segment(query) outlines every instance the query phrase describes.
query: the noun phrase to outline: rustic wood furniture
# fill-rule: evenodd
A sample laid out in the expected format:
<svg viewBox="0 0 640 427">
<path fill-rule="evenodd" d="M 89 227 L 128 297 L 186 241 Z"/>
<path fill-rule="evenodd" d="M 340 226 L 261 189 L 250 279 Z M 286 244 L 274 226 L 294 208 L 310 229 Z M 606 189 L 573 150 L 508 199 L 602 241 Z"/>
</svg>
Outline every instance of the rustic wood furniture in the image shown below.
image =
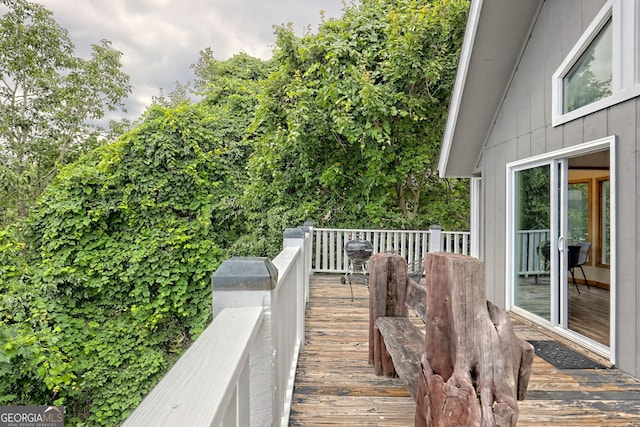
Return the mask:
<svg viewBox="0 0 640 427">
<path fill-rule="evenodd" d="M 509 318 L 504 311 L 486 300 L 484 285 L 484 265 L 476 259 L 466 256 L 442 253 L 427 254 L 425 261 L 426 286 L 422 287 L 408 278 L 406 261 L 400 256 L 392 254 L 376 254 L 371 258 L 370 281 L 369 363 L 374 365 L 377 375 L 400 376 L 416 402 L 415 425 L 422 426 L 474 425 L 483 426 L 507 425 L 515 426 L 518 416 L 517 400 L 524 400 L 530 375 L 534 349 L 529 343 L 516 337 Z M 407 317 L 409 308 L 418 314 L 425 324 L 425 328 L 420 328 Z"/>
</svg>

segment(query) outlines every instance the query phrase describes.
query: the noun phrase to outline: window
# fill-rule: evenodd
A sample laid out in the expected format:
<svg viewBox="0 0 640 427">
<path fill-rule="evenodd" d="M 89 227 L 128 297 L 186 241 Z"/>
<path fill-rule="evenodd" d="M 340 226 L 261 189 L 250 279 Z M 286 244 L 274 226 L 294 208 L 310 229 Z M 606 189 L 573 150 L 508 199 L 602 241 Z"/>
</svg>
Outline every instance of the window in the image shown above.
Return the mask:
<svg viewBox="0 0 640 427">
<path fill-rule="evenodd" d="M 563 107 L 565 113 L 594 102 L 612 94 L 612 38 L 611 21 L 609 21 L 564 78 L 563 85 L 564 94 Z"/>
<path fill-rule="evenodd" d="M 610 237 L 611 236 L 610 229 L 610 179 L 603 179 L 598 181 L 599 197 L 599 239 L 599 249 L 597 256 L 597 263 L 600 265 L 606 266 L 610 265 L 610 256 L 611 252 Z"/>
<path fill-rule="evenodd" d="M 590 242 L 590 181 L 583 181 L 579 182 L 571 181 L 568 185 L 568 239 L 570 244 L 574 244 L 580 242 Z"/>
<path fill-rule="evenodd" d="M 593 242 L 590 260 L 594 258 L 596 267 L 609 268 L 610 262 L 611 247 L 610 242 L 611 230 L 610 215 L 610 184 L 609 171 L 597 170 L 579 170 L 569 171 L 570 177 L 567 196 L 568 202 L 568 226 L 567 235 L 569 244 L 575 244 L 579 242 Z"/>
<path fill-rule="evenodd" d="M 624 101 L 640 95 L 640 33 L 638 29 L 640 24 L 640 0 L 609 0 L 588 27 L 554 74 L 552 80 L 552 124 L 556 126 Z"/>
</svg>

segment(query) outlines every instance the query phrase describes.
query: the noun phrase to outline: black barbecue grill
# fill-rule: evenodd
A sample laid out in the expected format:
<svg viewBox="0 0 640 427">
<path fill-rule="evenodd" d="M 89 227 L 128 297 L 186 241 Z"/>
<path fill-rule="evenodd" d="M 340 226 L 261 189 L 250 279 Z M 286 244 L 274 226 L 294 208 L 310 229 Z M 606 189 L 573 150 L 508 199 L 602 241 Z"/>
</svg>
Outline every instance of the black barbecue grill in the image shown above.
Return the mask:
<svg viewBox="0 0 640 427">
<path fill-rule="evenodd" d="M 371 242 L 366 240 L 351 240 L 345 243 L 345 252 L 349 260 L 349 265 L 347 273 L 341 278 L 341 283 L 345 284 L 348 279 L 351 291 L 351 297 L 353 301 L 352 277 L 356 275 L 362 279 L 368 287 L 368 263 L 373 251 L 373 246 Z"/>
</svg>

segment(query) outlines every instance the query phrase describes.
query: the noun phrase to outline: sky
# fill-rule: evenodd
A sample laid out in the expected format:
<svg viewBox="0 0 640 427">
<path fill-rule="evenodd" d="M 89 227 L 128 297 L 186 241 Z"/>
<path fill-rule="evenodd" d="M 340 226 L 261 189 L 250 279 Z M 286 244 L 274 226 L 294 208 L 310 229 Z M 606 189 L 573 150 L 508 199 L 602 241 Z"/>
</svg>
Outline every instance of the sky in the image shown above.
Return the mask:
<svg viewBox="0 0 640 427">
<path fill-rule="evenodd" d="M 152 96 L 160 95 L 160 87 L 167 93 L 174 89 L 177 81 L 183 84 L 194 79 L 190 65 L 197 62 L 200 51 L 208 47 L 212 49 L 217 60 L 224 60 L 240 52 L 264 59 L 270 59 L 275 40 L 272 26 L 291 23 L 296 34 L 301 36 L 310 28 L 314 33 L 322 20 L 320 11 L 324 11 L 325 20 L 342 17 L 342 0 L 99 0 L 70 1 L 66 0 L 36 0 L 53 13 L 58 24 L 67 29 L 76 48 L 76 56 L 86 57 L 90 56 L 91 46 L 103 39 L 110 40 L 114 49 L 122 52 L 123 71 L 129 75 L 133 90 L 126 103 L 128 114 L 121 113 L 111 118 L 126 117 L 133 120 L 137 118 L 151 102 Z"/>
</svg>

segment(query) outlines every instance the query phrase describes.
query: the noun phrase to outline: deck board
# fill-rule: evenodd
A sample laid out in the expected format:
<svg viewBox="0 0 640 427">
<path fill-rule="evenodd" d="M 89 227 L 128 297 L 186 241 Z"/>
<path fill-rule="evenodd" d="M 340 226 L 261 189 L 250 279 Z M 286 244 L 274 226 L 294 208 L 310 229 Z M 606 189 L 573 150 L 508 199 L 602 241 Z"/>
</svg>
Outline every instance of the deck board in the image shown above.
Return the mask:
<svg viewBox="0 0 640 427">
<path fill-rule="evenodd" d="M 354 426 L 413 426 L 415 404 L 399 378 L 376 377 L 373 367 L 368 364 L 368 289 L 361 283 L 353 283 L 354 299 L 352 303 L 349 285 L 341 285 L 339 275 L 313 275 L 311 285 L 311 295 L 306 318 L 306 345 L 299 359 L 289 426 L 349 425 Z M 535 355 L 531 379 L 526 400 L 519 402 L 520 414 L 517 426 L 640 426 L 640 381 L 616 369 L 594 370 L 559 370 Z M 524 339 L 562 339 L 551 335 L 545 330 L 518 318 L 514 318 L 514 331 Z M 586 354 L 602 363 L 595 354 Z"/>
</svg>

